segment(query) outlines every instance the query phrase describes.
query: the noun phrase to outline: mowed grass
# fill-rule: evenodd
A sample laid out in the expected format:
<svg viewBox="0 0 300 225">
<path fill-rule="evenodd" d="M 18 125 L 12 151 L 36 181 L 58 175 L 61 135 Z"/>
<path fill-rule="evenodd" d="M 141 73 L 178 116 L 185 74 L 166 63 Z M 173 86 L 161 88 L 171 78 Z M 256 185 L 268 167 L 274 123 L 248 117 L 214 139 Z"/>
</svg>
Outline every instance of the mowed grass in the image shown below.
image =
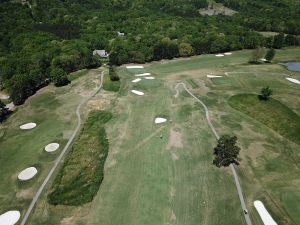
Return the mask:
<svg viewBox="0 0 300 225">
<path fill-rule="evenodd" d="M 242 94 L 233 96 L 229 100 L 229 104 L 234 108 L 244 113 L 261 122 L 278 133 L 296 143 L 300 145 L 300 116 L 294 112 L 289 108 L 280 102 L 272 98 L 267 101 L 259 100 L 257 95 L 247 94 Z"/>
<path fill-rule="evenodd" d="M 118 224 L 127 225 L 180 224 L 243 224 L 242 211 L 239 206 L 239 202 L 231 174 L 226 170 L 219 170 L 212 165 L 212 151 L 215 140 L 207 125 L 203 112 L 195 108 L 193 99 L 182 96 L 175 100 L 173 96 L 175 92 L 166 82 L 159 80 L 161 86 L 149 88 L 153 83 L 148 79 L 143 83 L 131 84 L 132 75 L 123 71 L 125 84 L 121 86 L 126 89 L 120 92 L 128 93 L 120 98 L 115 109 L 118 112 L 115 119 L 107 124 L 107 132 L 110 142 L 110 152 L 106 163 L 105 178 L 97 195 L 92 202 L 87 222 L 82 218 L 78 219 L 77 223 L 114 225 Z M 134 96 L 129 91 L 134 87 L 142 88 L 143 84 L 147 86 L 144 90 L 146 96 Z M 167 123 L 159 125 L 154 124 L 154 118 L 159 114 L 169 119 Z M 170 136 L 173 129 L 180 133 L 179 137 Z M 183 146 L 179 148 L 173 145 L 177 141 L 181 142 Z"/>
<path fill-rule="evenodd" d="M 283 203 L 288 212 L 291 216 L 296 224 L 300 224 L 300 206 L 299 202 L 300 196 L 300 191 L 298 192 L 286 192 L 282 194 L 282 197 Z"/>
<path fill-rule="evenodd" d="M 54 181 L 52 189 L 48 196 L 49 203 L 56 205 L 81 205 L 91 201 L 98 190 L 103 179 L 104 174 L 103 173 L 104 165 L 108 152 L 109 146 L 104 126 L 112 117 L 111 113 L 103 111 L 91 111 L 86 121 L 79 137 L 66 157 L 63 165 L 56 177 Z"/>
</svg>

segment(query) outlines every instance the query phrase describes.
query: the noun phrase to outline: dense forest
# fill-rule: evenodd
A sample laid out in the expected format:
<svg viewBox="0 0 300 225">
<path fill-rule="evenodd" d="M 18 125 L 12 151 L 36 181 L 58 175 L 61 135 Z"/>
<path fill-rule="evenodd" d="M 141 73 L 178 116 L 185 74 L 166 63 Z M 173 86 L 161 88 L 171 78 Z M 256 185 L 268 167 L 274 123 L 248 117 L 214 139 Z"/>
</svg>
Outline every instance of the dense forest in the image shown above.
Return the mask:
<svg viewBox="0 0 300 225">
<path fill-rule="evenodd" d="M 5 89 L 9 92 L 13 101 L 17 105 L 24 103 L 27 97 L 35 93 L 35 91 L 51 82 L 58 86 L 69 83 L 66 74 L 79 69 L 96 67 L 101 65 L 100 57 L 92 55 L 93 49 L 104 49 L 110 53 L 109 63 L 115 65 L 119 65 L 130 62 L 139 63 L 167 58 L 184 57 L 200 54 L 221 52 L 261 46 L 279 48 L 292 45 L 300 45 L 300 2 L 295 0 L 216 0 L 226 6 L 238 12 L 231 16 L 222 15 L 204 16 L 199 15 L 199 9 L 211 7 L 206 0 L 59 0 L 39 0 L 19 1 L 0 0 L 0 27 L 0 88 Z M 274 31 L 280 33 L 274 37 L 264 37 L 258 31 Z M 125 32 L 124 36 L 118 36 L 118 32 Z"/>
</svg>

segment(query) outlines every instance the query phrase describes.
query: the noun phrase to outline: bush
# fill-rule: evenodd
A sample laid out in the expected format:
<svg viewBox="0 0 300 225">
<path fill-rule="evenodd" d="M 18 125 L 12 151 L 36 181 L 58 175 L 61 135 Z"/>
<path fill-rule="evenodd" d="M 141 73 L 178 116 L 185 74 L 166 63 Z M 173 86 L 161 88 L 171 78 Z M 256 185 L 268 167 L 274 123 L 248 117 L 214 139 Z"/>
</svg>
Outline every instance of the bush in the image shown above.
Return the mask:
<svg viewBox="0 0 300 225">
<path fill-rule="evenodd" d="M 54 84 L 54 85 L 58 87 L 66 85 L 70 83 L 70 81 L 67 76 L 67 74 L 64 70 L 59 68 L 55 68 L 54 70 L 53 68 L 50 74 L 51 80 Z"/>
<path fill-rule="evenodd" d="M 260 100 L 268 100 L 272 94 L 273 93 L 272 89 L 269 88 L 269 87 L 265 87 L 261 89 L 261 94 L 258 96 Z"/>
</svg>

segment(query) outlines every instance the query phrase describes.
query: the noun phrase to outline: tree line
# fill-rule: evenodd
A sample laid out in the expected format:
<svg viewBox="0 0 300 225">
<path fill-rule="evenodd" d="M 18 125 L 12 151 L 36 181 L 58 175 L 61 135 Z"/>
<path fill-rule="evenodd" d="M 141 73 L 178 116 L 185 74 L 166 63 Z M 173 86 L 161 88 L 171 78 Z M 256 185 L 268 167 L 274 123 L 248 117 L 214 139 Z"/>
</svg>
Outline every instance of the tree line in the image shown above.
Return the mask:
<svg viewBox="0 0 300 225">
<path fill-rule="evenodd" d="M 290 31 L 288 23 L 281 24 L 281 32 L 291 33 L 287 35 L 280 33 L 274 37 L 265 37 L 256 32 L 257 28 L 249 22 L 254 16 L 261 20 L 265 18 L 277 20 L 287 13 L 280 14 L 275 18 L 272 12 L 264 11 L 264 13 L 254 11 L 258 6 L 249 0 L 242 0 L 243 4 L 232 1 L 221 1 L 226 5 L 240 11 L 230 18 L 222 15 L 208 17 L 199 15 L 198 9 L 207 7 L 209 3 L 205 0 L 150 0 L 88 0 L 83 2 L 79 0 L 62 1 L 30 0 L 31 8 L 26 4 L 22 4 L 6 0 L 2 0 L 0 10 L 1 17 L 0 24 L 0 87 L 8 90 L 15 104 L 22 104 L 28 96 L 32 95 L 40 88 L 52 82 L 59 86 L 67 83 L 66 74 L 79 69 L 97 67 L 101 65 L 100 59 L 92 54 L 93 49 L 104 49 L 110 53 L 110 65 L 120 65 L 126 63 L 142 63 L 156 60 L 219 52 L 238 50 L 246 48 L 254 49 L 258 46 L 264 46 L 270 48 L 281 48 L 285 46 L 299 45 L 298 30 Z M 280 12 L 278 7 L 270 1 L 266 1 L 261 7 L 266 10 L 271 8 Z M 126 33 L 124 37 L 118 37 L 117 31 Z M 295 24 L 299 22 L 298 15 L 295 15 Z M 298 7 L 292 9 L 293 16 Z M 266 28 L 258 30 L 277 30 Z"/>
</svg>

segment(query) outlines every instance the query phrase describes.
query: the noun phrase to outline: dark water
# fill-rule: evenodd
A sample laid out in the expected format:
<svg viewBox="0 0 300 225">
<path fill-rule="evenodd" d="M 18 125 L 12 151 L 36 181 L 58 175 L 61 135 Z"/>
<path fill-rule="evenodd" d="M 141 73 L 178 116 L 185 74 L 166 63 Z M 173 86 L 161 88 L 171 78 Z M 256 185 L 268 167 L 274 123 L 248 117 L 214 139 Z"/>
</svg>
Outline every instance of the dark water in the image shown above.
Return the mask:
<svg viewBox="0 0 300 225">
<path fill-rule="evenodd" d="M 287 67 L 288 70 L 293 71 L 300 72 L 300 62 L 289 62 L 287 63 L 279 63 L 279 64 L 284 66 Z"/>
</svg>

